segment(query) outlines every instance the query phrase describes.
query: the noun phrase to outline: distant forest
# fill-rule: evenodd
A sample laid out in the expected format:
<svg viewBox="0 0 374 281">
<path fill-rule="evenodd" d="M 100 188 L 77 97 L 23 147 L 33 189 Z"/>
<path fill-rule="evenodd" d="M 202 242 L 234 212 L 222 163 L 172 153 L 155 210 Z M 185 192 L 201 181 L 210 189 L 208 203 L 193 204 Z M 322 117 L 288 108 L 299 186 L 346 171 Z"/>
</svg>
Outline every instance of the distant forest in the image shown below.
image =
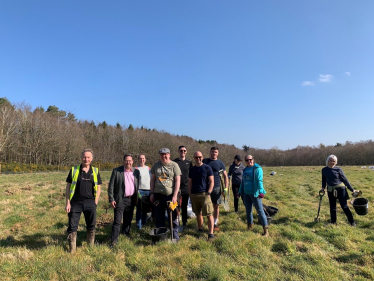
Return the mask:
<svg viewBox="0 0 374 281">
<path fill-rule="evenodd" d="M 374 141 L 370 140 L 353 143 L 348 141 L 344 144 L 338 143 L 333 146 L 327 146 L 323 144 L 317 146 L 299 146 L 293 149 L 281 150 L 276 148 L 268 149 L 254 148 L 250 146 L 250 139 L 242 148 L 238 148 L 233 145 L 218 143 L 214 140 L 196 140 L 186 135 L 176 135 L 143 126 L 134 128 L 130 120 L 123 120 L 128 126 L 118 123 L 113 126 L 104 121 L 100 123 L 84 120 L 77 120 L 74 114 L 60 110 L 57 106 L 51 105 L 46 109 L 39 107 L 33 109 L 27 104 L 13 104 L 4 96 L 0 101 L 0 163 L 12 163 L 63 166 L 67 167 L 80 163 L 80 153 L 85 148 L 93 149 L 95 163 L 101 163 L 105 168 L 105 163 L 115 164 L 122 163 L 123 153 L 130 153 L 136 157 L 140 154 L 147 154 L 147 164 L 152 164 L 159 160 L 158 150 L 163 147 L 168 147 L 171 151 L 171 159 L 178 157 L 178 145 L 185 145 L 188 150 L 188 158 L 192 159 L 193 152 L 200 150 L 205 157 L 209 157 L 209 151 L 212 146 L 218 146 L 220 153 L 219 158 L 227 165 L 231 164 L 235 155 L 252 154 L 259 165 L 276 166 L 324 166 L 327 155 L 334 154 L 338 156 L 338 165 L 374 165 Z"/>
</svg>

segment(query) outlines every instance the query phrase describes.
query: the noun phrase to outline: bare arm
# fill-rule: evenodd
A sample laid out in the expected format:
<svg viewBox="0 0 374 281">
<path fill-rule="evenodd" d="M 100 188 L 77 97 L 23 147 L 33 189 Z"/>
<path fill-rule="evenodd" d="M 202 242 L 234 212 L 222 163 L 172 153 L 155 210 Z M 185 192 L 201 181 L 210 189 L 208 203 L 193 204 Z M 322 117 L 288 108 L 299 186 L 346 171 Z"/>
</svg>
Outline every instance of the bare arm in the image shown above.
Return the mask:
<svg viewBox="0 0 374 281">
<path fill-rule="evenodd" d="M 174 192 L 172 200 L 173 203 L 177 202 L 177 197 L 179 190 L 180 186 L 180 182 L 181 178 L 180 176 L 175 176 L 174 181 Z"/>
<path fill-rule="evenodd" d="M 98 204 L 101 191 L 101 185 L 98 185 L 96 194 L 95 203 L 97 206 Z"/>
<path fill-rule="evenodd" d="M 154 194 L 153 196 L 155 184 L 156 178 L 155 174 L 151 174 L 150 185 L 150 200 L 153 204 L 154 198 Z"/>
<path fill-rule="evenodd" d="M 228 178 L 227 173 L 224 169 L 223 174 L 224 178 L 225 188 L 228 188 Z"/>
<path fill-rule="evenodd" d="M 213 190 L 214 184 L 214 176 L 212 175 L 210 176 L 209 177 L 209 186 L 208 191 L 210 194 Z"/>
<path fill-rule="evenodd" d="M 70 212 L 71 208 L 70 201 L 69 196 L 70 198 L 70 189 L 71 183 L 67 183 L 66 188 L 65 194 L 66 196 L 66 203 L 65 210 L 68 214 Z"/>
<path fill-rule="evenodd" d="M 191 196 L 192 182 L 192 179 L 190 178 L 189 177 L 188 187 L 188 191 L 190 196 Z"/>
</svg>

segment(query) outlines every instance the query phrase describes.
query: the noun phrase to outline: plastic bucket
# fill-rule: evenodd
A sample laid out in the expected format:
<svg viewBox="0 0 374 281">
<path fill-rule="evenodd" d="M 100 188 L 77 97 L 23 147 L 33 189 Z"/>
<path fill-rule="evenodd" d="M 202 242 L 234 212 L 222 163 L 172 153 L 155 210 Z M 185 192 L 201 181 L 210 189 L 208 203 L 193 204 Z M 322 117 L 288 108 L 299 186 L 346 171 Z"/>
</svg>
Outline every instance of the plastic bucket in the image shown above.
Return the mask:
<svg viewBox="0 0 374 281">
<path fill-rule="evenodd" d="M 270 224 L 272 220 L 272 217 L 271 216 L 267 216 L 267 225 L 271 225 Z M 258 220 L 258 224 L 262 225 L 260 216 L 261 215 L 257 214 Z"/>
<path fill-rule="evenodd" d="M 365 198 L 358 198 L 354 199 L 352 204 L 354 208 L 357 215 L 361 215 L 362 216 L 368 214 L 368 200 Z"/>
<path fill-rule="evenodd" d="M 160 227 L 162 228 L 158 228 L 151 230 L 149 234 L 150 234 L 153 244 L 156 244 L 157 242 L 167 240 L 169 235 L 169 229 L 165 227 Z"/>
</svg>

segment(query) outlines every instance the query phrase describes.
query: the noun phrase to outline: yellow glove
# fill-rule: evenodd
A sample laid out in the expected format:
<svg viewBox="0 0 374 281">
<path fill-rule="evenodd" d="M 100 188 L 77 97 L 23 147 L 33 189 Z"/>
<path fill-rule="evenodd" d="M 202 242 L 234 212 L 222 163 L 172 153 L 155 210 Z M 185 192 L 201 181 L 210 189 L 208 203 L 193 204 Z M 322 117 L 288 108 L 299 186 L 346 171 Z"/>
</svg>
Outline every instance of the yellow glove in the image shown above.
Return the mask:
<svg viewBox="0 0 374 281">
<path fill-rule="evenodd" d="M 178 203 L 177 202 L 173 203 L 171 203 L 173 202 L 169 203 L 169 207 L 173 212 L 175 209 L 178 205 Z"/>
</svg>

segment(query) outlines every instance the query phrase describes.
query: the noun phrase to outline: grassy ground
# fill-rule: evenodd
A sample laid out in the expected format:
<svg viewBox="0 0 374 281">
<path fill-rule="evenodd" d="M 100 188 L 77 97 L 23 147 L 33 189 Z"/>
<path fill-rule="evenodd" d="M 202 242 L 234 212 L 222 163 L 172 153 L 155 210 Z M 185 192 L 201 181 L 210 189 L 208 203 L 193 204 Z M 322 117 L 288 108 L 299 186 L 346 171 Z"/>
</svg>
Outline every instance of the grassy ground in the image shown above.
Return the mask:
<svg viewBox="0 0 374 281">
<path fill-rule="evenodd" d="M 73 256 L 68 253 L 68 243 L 66 239 L 67 216 L 64 210 L 64 192 L 67 173 L 49 173 L 6 175 L 0 175 L 0 274 L 2 280 L 140 280 L 148 279 L 171 280 L 199 279 L 204 280 L 235 280 L 239 279 L 264 280 L 374 280 L 374 274 L 374 214 L 371 208 L 371 203 L 374 199 L 374 172 L 356 167 L 343 167 L 344 171 L 354 188 L 363 190 L 363 196 L 369 200 L 369 214 L 365 216 L 354 215 L 357 223 L 356 228 L 350 226 L 340 208 L 338 212 L 338 222 L 336 226 L 328 224 L 329 217 L 327 196 L 322 197 L 321 222 L 315 222 L 318 206 L 321 167 L 266 167 L 264 171 L 264 183 L 267 193 L 263 202 L 280 210 L 270 226 L 270 238 L 261 237 L 261 227 L 257 224 L 253 232 L 246 231 L 245 211 L 244 206 L 240 204 L 239 216 L 232 211 L 227 213 L 221 207 L 220 231 L 212 242 L 206 242 L 207 233 L 197 234 L 195 220 L 189 220 L 187 230 L 182 233 L 179 245 L 163 242 L 153 247 L 148 233 L 154 226 L 149 224 L 141 231 L 137 230 L 133 221 L 131 240 L 121 236 L 118 246 L 113 249 L 108 248 L 113 210 L 108 210 L 106 189 L 111 172 L 102 172 L 103 195 L 98 208 L 98 226 L 96 239 L 97 245 L 92 248 L 87 247 L 85 240 L 86 235 L 83 216 L 80 221 L 77 253 Z M 269 175 L 272 170 L 278 173 L 274 176 Z"/>
</svg>

